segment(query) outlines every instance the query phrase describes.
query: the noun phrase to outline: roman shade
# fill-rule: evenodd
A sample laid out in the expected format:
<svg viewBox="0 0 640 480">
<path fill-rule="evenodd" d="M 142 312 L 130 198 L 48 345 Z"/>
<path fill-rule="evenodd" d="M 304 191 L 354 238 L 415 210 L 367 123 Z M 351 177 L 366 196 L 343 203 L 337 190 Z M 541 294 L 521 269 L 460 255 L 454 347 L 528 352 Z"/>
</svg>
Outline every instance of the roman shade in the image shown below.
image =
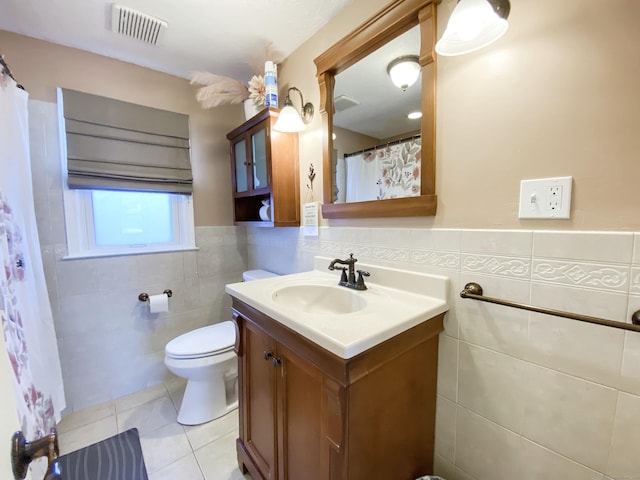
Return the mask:
<svg viewBox="0 0 640 480">
<path fill-rule="evenodd" d="M 188 115 L 143 106 L 67 89 L 58 89 L 58 102 L 61 115 L 64 119 L 68 182 L 69 188 L 149 191 L 190 194 L 192 190 L 192 176 L 190 160 L 189 119 Z"/>
</svg>

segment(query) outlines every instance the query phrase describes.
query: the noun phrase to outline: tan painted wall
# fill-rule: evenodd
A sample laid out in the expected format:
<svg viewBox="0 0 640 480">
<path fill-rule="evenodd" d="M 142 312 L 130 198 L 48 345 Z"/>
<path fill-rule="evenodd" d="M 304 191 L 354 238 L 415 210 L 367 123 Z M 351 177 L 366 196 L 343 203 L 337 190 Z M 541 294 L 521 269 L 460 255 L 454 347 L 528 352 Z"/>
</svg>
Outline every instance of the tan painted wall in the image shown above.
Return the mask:
<svg viewBox="0 0 640 480">
<path fill-rule="evenodd" d="M 635 193 L 640 175 L 640 136 L 636 132 L 640 124 L 640 58 L 634 49 L 640 44 L 640 31 L 633 22 L 640 17 L 640 2 L 633 0 L 614 0 L 608 9 L 598 0 L 558 2 L 554 0 L 512 1 L 509 33 L 495 44 L 478 52 L 457 58 L 438 57 L 437 179 L 438 215 L 426 218 L 331 221 L 330 225 L 359 225 L 516 228 L 587 230 L 640 230 L 640 196 Z M 202 112 L 193 99 L 193 90 L 185 80 L 92 54 L 0 31 L 0 44 L 18 79 L 26 85 L 34 99 L 52 100 L 57 85 L 153 106 L 192 114 L 196 225 L 231 225 L 228 151 L 224 134 L 242 121 L 240 107 L 227 107 Z M 317 108 L 320 99 L 313 59 L 360 23 L 383 7 L 388 0 L 357 0 L 286 59 L 278 73 L 281 94 L 289 86 L 296 85 Z M 520 179 L 573 175 L 572 220 L 542 221 L 517 219 L 517 210 Z M 306 173 L 311 162 L 318 169 L 322 163 L 319 114 L 300 137 L 301 191 L 306 191 Z M 456 0 L 444 0 L 438 8 L 439 31 L 444 27 Z M 315 182 L 315 200 L 321 200 L 322 172 L 318 172 Z"/>
<path fill-rule="evenodd" d="M 633 0 L 614 0 L 605 4 L 598 0 L 538 0 L 534 1 L 512 0 L 509 31 L 500 41 L 482 50 L 461 57 L 438 57 L 437 126 L 437 172 L 438 214 L 431 218 L 330 221 L 330 225 L 354 225 L 586 230 L 640 230 L 640 197 L 637 193 L 640 180 L 640 57 L 637 53 L 640 37 L 637 21 L 640 16 L 640 2 Z M 280 68 L 280 86 L 296 85 L 317 108 L 319 100 L 314 58 L 388 2 L 380 0 L 354 0 L 353 4 L 291 55 Z M 573 175 L 572 219 L 568 220 L 519 220 L 517 216 L 520 179 Z M 321 165 L 320 118 L 317 114 L 313 122 L 300 137 L 301 172 L 307 172 L 308 164 Z M 438 7 L 439 32 L 443 31 L 456 0 L 444 0 Z M 322 178 L 320 171 L 316 179 L 316 197 L 320 196 Z"/>
<path fill-rule="evenodd" d="M 202 110 L 195 100 L 195 89 L 184 79 L 161 73 L 109 58 L 11 33 L 0 30 L 0 48 L 18 81 L 28 90 L 32 99 L 55 102 L 57 87 L 69 88 L 148 106 L 190 114 L 192 153 L 192 166 L 194 178 L 194 199 L 195 221 L 197 226 L 232 225 L 232 214 L 229 150 L 225 134 L 244 121 L 241 106 L 227 106 L 209 110 Z"/>
<path fill-rule="evenodd" d="M 360 133 L 338 127 L 334 127 L 334 131 L 337 136 L 334 142 L 334 147 L 337 151 L 338 157 L 341 157 L 347 154 L 373 147 L 379 144 L 380 140 Z"/>
</svg>

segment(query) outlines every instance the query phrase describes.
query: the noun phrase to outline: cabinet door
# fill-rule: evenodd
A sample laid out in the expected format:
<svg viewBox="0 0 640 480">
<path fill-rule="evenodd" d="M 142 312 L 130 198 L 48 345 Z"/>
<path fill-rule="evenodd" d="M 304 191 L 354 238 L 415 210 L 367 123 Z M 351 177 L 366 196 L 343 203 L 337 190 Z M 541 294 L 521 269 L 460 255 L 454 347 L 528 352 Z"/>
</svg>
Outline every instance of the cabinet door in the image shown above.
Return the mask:
<svg viewBox="0 0 640 480">
<path fill-rule="evenodd" d="M 244 398 L 244 445 L 265 479 L 275 480 L 277 473 L 276 465 L 275 382 L 275 371 L 273 361 L 274 345 L 270 337 L 262 330 L 250 321 L 246 319 L 244 333 L 245 356 L 244 363 L 244 375 L 245 383 L 242 394 Z"/>
<path fill-rule="evenodd" d="M 294 352 L 279 344 L 277 344 L 277 358 L 280 362 L 280 367 L 277 372 L 278 396 L 278 446 L 279 480 L 319 480 L 328 478 L 327 468 L 322 461 L 322 421 L 323 375 L 319 370 Z"/>
<path fill-rule="evenodd" d="M 249 162 L 247 157 L 246 142 L 244 139 L 233 144 L 234 172 L 234 180 L 235 182 L 234 189 L 235 193 L 246 192 L 249 190 L 248 168 Z"/>
<path fill-rule="evenodd" d="M 251 134 L 252 158 L 253 190 L 256 190 L 268 187 L 269 183 L 268 173 L 267 134 L 266 128 L 264 127 Z"/>
</svg>

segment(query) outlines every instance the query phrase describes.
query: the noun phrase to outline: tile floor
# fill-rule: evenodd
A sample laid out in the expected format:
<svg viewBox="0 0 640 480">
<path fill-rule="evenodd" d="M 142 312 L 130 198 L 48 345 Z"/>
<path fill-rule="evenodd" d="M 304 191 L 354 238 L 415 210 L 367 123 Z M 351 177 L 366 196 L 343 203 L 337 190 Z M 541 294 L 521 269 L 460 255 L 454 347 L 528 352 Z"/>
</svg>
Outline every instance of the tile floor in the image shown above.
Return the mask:
<svg viewBox="0 0 640 480">
<path fill-rule="evenodd" d="M 176 418 L 184 390 L 184 382 L 177 378 L 172 381 L 65 416 L 58 426 L 60 453 L 64 454 L 94 443 L 133 427 L 138 428 L 149 480 L 252 480 L 249 475 L 243 476 L 237 466 L 235 443 L 238 433 L 238 414 L 237 409 L 226 415 L 209 423 L 197 426 L 183 426 L 177 423 Z"/>
</svg>

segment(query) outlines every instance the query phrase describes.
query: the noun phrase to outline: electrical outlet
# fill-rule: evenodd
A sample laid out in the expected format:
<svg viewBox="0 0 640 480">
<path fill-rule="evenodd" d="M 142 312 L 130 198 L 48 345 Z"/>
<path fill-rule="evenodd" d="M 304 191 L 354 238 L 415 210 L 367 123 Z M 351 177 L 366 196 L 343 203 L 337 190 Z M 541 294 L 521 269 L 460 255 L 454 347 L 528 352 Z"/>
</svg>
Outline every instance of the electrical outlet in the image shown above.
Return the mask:
<svg viewBox="0 0 640 480">
<path fill-rule="evenodd" d="M 528 219 L 566 219 L 570 218 L 570 207 L 571 197 L 572 177 L 557 177 L 555 178 L 525 180 L 521 181 L 520 193 L 519 218 Z"/>
<path fill-rule="evenodd" d="M 553 211 L 558 211 L 561 209 L 562 201 L 562 189 L 563 189 L 561 185 L 547 187 L 546 209 Z"/>
</svg>

